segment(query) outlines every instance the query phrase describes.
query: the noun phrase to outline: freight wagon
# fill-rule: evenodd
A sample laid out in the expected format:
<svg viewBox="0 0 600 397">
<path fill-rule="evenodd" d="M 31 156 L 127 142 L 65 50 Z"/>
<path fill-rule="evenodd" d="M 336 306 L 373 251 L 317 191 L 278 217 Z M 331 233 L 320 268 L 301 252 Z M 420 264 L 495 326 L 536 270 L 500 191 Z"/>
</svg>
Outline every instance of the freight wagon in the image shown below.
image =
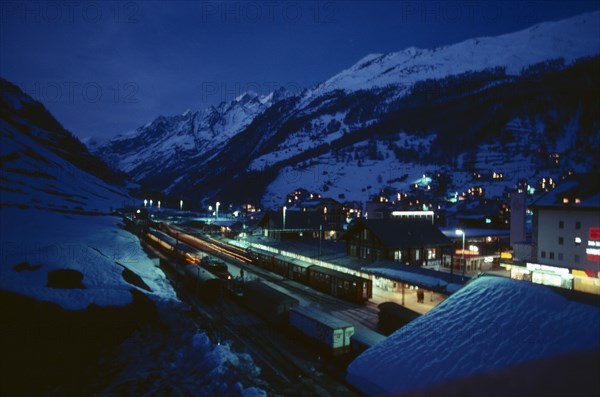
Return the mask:
<svg viewBox="0 0 600 397">
<path fill-rule="evenodd" d="M 334 355 L 338 355 L 346 353 L 350 351 L 351 336 L 354 334 L 354 325 L 342 320 L 322 311 L 309 307 L 299 306 L 292 308 L 289 312 L 289 325 L 303 334 L 313 341 L 319 349 L 328 354 Z"/>
<path fill-rule="evenodd" d="M 188 290 L 195 295 L 208 302 L 214 303 L 222 298 L 222 283 L 221 279 L 201 267 L 197 265 L 186 265 L 184 268 L 184 274 L 185 280 Z"/>
<path fill-rule="evenodd" d="M 386 336 L 367 328 L 362 327 L 356 329 L 354 334 L 351 337 L 351 348 L 353 356 L 357 356 L 358 355 L 367 349 L 386 339 Z"/>
<path fill-rule="evenodd" d="M 289 310 L 299 305 L 299 301 L 291 296 L 273 288 L 262 281 L 257 280 L 255 281 L 245 282 L 243 286 L 243 296 L 241 299 L 242 304 L 270 322 L 274 324 L 286 324 L 288 321 L 288 314 Z"/>
</svg>

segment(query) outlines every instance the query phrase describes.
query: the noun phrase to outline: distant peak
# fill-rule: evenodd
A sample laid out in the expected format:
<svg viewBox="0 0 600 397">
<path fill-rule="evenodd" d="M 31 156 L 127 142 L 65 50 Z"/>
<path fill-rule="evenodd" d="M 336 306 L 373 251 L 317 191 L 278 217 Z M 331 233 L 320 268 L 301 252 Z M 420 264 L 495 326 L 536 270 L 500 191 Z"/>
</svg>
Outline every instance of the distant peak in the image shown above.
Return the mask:
<svg viewBox="0 0 600 397">
<path fill-rule="evenodd" d="M 236 97 L 234 101 L 237 102 L 247 102 L 258 97 L 258 94 L 256 92 L 252 91 L 248 91 L 241 94 L 237 97 Z"/>
</svg>

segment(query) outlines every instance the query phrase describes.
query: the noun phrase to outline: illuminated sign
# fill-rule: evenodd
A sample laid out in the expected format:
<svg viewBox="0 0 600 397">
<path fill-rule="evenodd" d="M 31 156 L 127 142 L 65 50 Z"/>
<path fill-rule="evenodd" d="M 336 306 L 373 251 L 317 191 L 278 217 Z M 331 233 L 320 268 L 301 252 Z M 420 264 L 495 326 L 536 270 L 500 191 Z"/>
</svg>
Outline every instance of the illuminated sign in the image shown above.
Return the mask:
<svg viewBox="0 0 600 397">
<path fill-rule="evenodd" d="M 479 253 L 478 249 L 476 250 L 465 249 L 464 251 L 461 249 L 457 249 L 455 252 L 456 255 L 462 255 L 464 252 L 464 255 L 468 255 L 475 256 L 479 255 Z M 475 248 L 477 248 L 476 246 Z"/>
<path fill-rule="evenodd" d="M 539 264 L 531 263 L 528 262 L 526 265 L 527 269 L 531 271 L 539 271 L 555 273 L 560 274 L 568 275 L 570 274 L 569 269 L 565 268 L 558 267 Z"/>
<path fill-rule="evenodd" d="M 587 269 L 580 269 L 582 270 L 576 269 L 572 269 L 572 274 L 573 276 L 591 278 L 600 278 L 600 272 L 596 274 L 595 270 Z"/>
<path fill-rule="evenodd" d="M 600 262 L 600 248 L 592 248 L 588 247 L 587 249 L 586 247 L 586 256 L 588 261 Z"/>
<path fill-rule="evenodd" d="M 586 257 L 588 261 L 596 262 L 600 262 L 600 228 L 596 227 L 589 227 L 589 237 L 588 246 L 586 249 Z"/>
</svg>

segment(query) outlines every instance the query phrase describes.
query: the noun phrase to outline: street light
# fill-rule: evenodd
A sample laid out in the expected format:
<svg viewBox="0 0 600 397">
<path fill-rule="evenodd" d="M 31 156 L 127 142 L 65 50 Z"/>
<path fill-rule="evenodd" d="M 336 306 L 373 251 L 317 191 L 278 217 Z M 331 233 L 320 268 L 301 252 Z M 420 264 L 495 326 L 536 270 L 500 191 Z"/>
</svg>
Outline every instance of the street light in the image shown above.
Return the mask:
<svg viewBox="0 0 600 397">
<path fill-rule="evenodd" d="M 218 214 L 220 203 L 221 202 L 216 202 L 216 209 L 215 216 L 215 220 L 218 220 Z"/>
<path fill-rule="evenodd" d="M 283 208 L 283 227 L 284 231 L 286 227 L 286 212 L 287 208 L 285 205 Z"/>
<path fill-rule="evenodd" d="M 465 271 L 465 245 L 465 234 L 464 230 L 458 229 L 456 231 L 457 236 L 458 235 L 462 235 L 462 249 L 461 253 L 462 271 L 462 278 L 464 281 Z"/>
</svg>

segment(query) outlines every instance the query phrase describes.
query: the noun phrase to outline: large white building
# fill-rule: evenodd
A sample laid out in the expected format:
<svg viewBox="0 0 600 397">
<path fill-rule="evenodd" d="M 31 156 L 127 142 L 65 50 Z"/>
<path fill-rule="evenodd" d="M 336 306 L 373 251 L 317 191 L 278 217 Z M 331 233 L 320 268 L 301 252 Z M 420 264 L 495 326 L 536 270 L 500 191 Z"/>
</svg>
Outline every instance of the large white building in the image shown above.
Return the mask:
<svg viewBox="0 0 600 397">
<path fill-rule="evenodd" d="M 600 180 L 598 174 L 583 174 L 571 176 L 552 191 L 546 194 L 536 201 L 533 206 L 534 213 L 532 257 L 526 268 L 533 282 L 559 286 L 600 294 Z"/>
</svg>

